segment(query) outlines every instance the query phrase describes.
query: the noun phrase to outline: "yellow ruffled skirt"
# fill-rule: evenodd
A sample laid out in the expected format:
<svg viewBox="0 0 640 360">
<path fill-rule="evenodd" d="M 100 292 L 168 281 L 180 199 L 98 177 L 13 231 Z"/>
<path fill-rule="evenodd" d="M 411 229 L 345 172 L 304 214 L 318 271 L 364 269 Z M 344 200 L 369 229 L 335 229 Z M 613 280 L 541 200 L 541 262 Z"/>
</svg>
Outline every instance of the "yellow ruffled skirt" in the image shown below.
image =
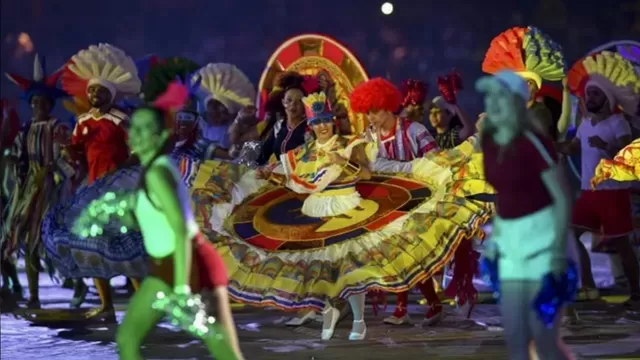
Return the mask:
<svg viewBox="0 0 640 360">
<path fill-rule="evenodd" d="M 204 162 L 195 181 L 192 195 L 199 224 L 224 260 L 230 278 L 229 293 L 235 301 L 258 306 L 270 306 L 293 311 L 307 308 L 321 311 L 326 302 L 373 290 L 400 292 L 407 290 L 441 270 L 449 262 L 460 243 L 482 235 L 481 227 L 492 213 L 492 205 L 466 199 L 468 195 L 492 192 L 483 180 L 481 156 L 475 152 L 473 139 L 452 150 L 436 153 L 414 161 L 411 172 L 397 173 L 375 173 L 372 179 L 358 183 L 357 188 L 364 199 L 358 214 L 324 218 L 310 218 L 300 213 L 303 196 L 256 179 L 254 171 L 242 166 L 214 161 Z"/>
<path fill-rule="evenodd" d="M 608 180 L 612 180 L 624 182 L 631 181 L 636 181 L 640 180 L 640 138 L 635 140 L 630 144 L 620 150 L 613 160 L 601 160 L 596 169 L 595 174 L 591 181 L 593 187 L 602 182 Z"/>
</svg>

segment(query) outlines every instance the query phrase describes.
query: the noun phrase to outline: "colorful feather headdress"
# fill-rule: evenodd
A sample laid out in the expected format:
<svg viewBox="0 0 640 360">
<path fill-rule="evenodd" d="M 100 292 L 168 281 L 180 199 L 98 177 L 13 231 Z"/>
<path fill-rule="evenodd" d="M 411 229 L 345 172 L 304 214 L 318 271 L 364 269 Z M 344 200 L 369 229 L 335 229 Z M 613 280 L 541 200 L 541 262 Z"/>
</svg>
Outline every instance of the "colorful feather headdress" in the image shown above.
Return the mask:
<svg viewBox="0 0 640 360">
<path fill-rule="evenodd" d="M 304 105 L 307 122 L 310 124 L 325 120 L 332 120 L 334 116 L 331 109 L 331 106 L 324 92 L 319 92 L 310 94 L 302 99 Z"/>
<path fill-rule="evenodd" d="M 209 100 L 213 99 L 218 101 L 224 105 L 231 114 L 235 114 L 241 110 L 244 106 L 254 105 L 256 98 L 256 91 L 253 85 L 245 74 L 238 68 L 232 64 L 220 63 L 211 63 L 200 69 L 193 75 L 194 79 L 199 76 L 202 79 L 201 90 L 202 101 L 205 106 Z"/>
<path fill-rule="evenodd" d="M 628 114 L 635 114 L 640 96 L 640 76 L 631 62 L 618 53 L 604 51 L 600 53 L 590 55 L 578 61 L 573 65 L 568 74 L 568 84 L 571 91 L 577 96 L 584 97 L 585 89 L 590 86 L 595 86 L 601 89 L 610 101 L 610 106 L 613 111 L 617 106 L 624 112 Z"/>
<path fill-rule="evenodd" d="M 34 61 L 34 68 L 33 79 L 29 80 L 19 75 L 10 73 L 6 73 L 7 78 L 12 82 L 20 87 L 23 91 L 22 98 L 29 102 L 34 95 L 39 95 L 47 97 L 55 102 L 57 99 L 69 96 L 66 92 L 56 86 L 59 78 L 62 73 L 61 69 L 48 76 L 46 74 L 45 58 L 36 54 Z"/>
<path fill-rule="evenodd" d="M 140 90 L 141 84 L 134 61 L 122 50 L 109 44 L 102 43 L 97 45 L 92 45 L 88 49 L 82 50 L 71 58 L 65 67 L 62 76 L 62 88 L 75 97 L 86 98 L 88 87 L 95 84 L 102 85 L 110 91 L 115 101 L 115 95 L 137 95 Z"/>
<path fill-rule="evenodd" d="M 534 80 L 540 89 L 543 80 L 552 81 L 560 81 L 565 75 L 565 62 L 561 47 L 536 27 L 515 27 L 507 30 L 497 36 L 493 39 L 487 52 L 482 67 L 483 72 L 494 74 L 503 70 L 512 70 L 527 79 Z"/>
</svg>

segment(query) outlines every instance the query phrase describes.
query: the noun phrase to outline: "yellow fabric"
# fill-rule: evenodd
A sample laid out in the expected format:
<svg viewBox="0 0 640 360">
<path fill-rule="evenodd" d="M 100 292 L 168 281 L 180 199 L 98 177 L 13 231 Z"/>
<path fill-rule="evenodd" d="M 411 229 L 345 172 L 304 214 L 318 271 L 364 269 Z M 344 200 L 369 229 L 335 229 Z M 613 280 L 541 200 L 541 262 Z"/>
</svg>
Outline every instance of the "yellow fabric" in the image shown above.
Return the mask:
<svg viewBox="0 0 640 360">
<path fill-rule="evenodd" d="M 595 186 L 606 180 L 627 181 L 636 181 L 640 180 L 640 138 L 634 140 L 631 144 L 620 150 L 613 160 L 601 160 L 596 169 L 595 174 L 591 181 L 591 185 L 595 190 Z"/>
<path fill-rule="evenodd" d="M 258 135 L 262 135 L 262 133 L 264 130 L 266 126 L 267 121 L 260 121 L 256 126 L 256 130 L 258 134 Z"/>
<path fill-rule="evenodd" d="M 225 223 L 226 234 L 213 231 L 207 219 L 211 198 L 195 198 L 199 224 L 224 260 L 230 279 L 230 296 L 237 301 L 258 306 L 272 306 L 287 310 L 298 310 L 304 308 L 322 309 L 325 300 L 335 300 L 359 292 L 376 289 L 392 292 L 405 291 L 435 274 L 451 259 L 460 242 L 483 235 L 480 227 L 492 213 L 492 206 L 460 197 L 466 194 L 487 192 L 488 188 L 478 170 L 482 168 L 482 160 L 474 150 L 473 139 L 455 149 L 432 154 L 415 161 L 413 174 L 396 174 L 387 178 L 421 183 L 432 192 L 416 207 L 380 228 L 330 245 L 296 250 L 269 250 L 250 244 L 234 232 L 232 221 L 255 221 L 252 215 L 234 212 Z M 217 188 L 209 184 L 219 182 L 224 187 L 227 182 L 222 178 L 235 172 L 228 170 L 234 164 L 220 163 L 216 166 L 203 167 L 194 187 Z M 255 193 L 254 197 L 280 188 L 268 185 Z M 380 178 L 385 174 L 374 175 Z"/>
<path fill-rule="evenodd" d="M 536 84 L 539 90 L 541 88 L 542 84 L 542 77 L 536 73 L 529 71 L 523 71 L 521 72 L 517 72 L 518 75 L 526 80 L 533 80 Z"/>
</svg>

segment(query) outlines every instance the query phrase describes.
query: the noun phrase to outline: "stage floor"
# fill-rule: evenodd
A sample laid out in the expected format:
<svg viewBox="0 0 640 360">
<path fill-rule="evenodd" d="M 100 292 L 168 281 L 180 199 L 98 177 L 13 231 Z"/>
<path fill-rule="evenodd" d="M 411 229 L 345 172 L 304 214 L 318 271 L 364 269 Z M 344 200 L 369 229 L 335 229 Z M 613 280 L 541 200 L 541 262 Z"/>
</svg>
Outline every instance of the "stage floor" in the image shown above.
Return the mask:
<svg viewBox="0 0 640 360">
<path fill-rule="evenodd" d="M 293 360 L 388 359 L 398 354 L 407 359 L 506 359 L 497 305 L 483 304 L 476 307 L 471 321 L 459 317 L 451 307 L 447 309 L 447 317 L 438 327 L 424 328 L 413 326 L 392 327 L 382 323 L 382 318 L 394 310 L 391 303 L 384 313 L 374 317 L 369 306 L 367 311 L 368 339 L 359 343 L 346 340 L 351 323 L 349 317 L 338 325 L 335 338 L 327 343 L 320 340 L 321 323 L 311 323 L 295 328 L 288 328 L 283 324 L 289 317 L 282 312 L 247 308 L 236 309 L 235 314 L 242 346 L 247 359 L 282 359 Z M 26 321 L 7 314 L 1 314 L 0 358 L 4 360 L 42 359 L 44 354 L 50 360 L 118 359 L 114 342 L 115 325 L 71 328 L 32 326 Z M 625 312 L 615 302 L 622 301 L 622 296 L 606 298 L 612 303 L 603 302 L 576 306 L 580 320 L 563 328 L 563 337 L 579 358 L 589 359 L 640 358 L 640 313 Z M 162 324 L 148 337 L 143 353 L 146 359 L 207 359 L 206 353 L 201 344 L 166 324 Z M 45 307 L 66 308 L 72 291 L 60 288 L 43 275 L 41 297 Z M 418 297 L 412 296 L 410 311 L 417 321 L 425 310 L 417 303 Z M 118 320 L 121 320 L 126 307 L 126 297 L 118 295 Z M 96 294 L 90 294 L 88 307 L 97 302 Z M 122 284 L 123 279 L 117 279 L 117 283 Z"/>
</svg>

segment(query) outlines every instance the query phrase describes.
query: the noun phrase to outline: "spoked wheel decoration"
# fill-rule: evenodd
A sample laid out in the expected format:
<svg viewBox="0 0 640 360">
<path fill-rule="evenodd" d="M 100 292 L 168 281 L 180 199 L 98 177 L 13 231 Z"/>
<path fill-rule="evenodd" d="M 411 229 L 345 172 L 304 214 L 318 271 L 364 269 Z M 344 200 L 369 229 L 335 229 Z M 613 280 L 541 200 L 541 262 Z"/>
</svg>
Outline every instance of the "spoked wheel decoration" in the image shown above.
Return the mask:
<svg viewBox="0 0 640 360">
<path fill-rule="evenodd" d="M 279 46 L 269 60 L 266 67 L 261 76 L 258 87 L 261 99 L 265 99 L 272 89 L 278 74 L 288 71 L 295 71 L 303 75 L 315 75 L 325 70 L 336 84 L 336 96 L 338 100 L 348 111 L 354 132 L 360 134 L 366 127 L 366 118 L 361 114 L 356 114 L 351 111 L 348 96 L 355 87 L 369 78 L 361 63 L 351 51 L 337 41 L 327 36 L 315 34 L 303 34 L 289 39 Z"/>
</svg>

